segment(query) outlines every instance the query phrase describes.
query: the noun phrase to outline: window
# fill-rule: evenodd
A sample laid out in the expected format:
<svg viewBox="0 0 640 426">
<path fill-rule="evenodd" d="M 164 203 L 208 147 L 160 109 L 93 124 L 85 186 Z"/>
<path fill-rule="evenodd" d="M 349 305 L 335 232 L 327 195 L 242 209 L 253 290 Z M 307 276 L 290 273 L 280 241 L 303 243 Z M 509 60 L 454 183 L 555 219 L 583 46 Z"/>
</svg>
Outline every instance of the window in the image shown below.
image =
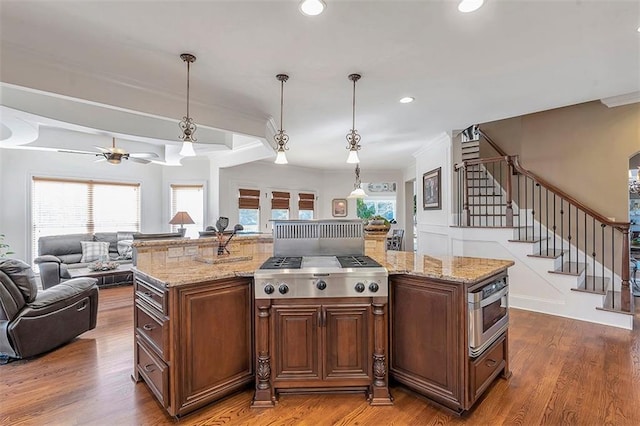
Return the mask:
<svg viewBox="0 0 640 426">
<path fill-rule="evenodd" d="M 357 199 L 357 214 L 359 218 L 368 218 L 372 216 L 379 215 L 387 219 L 388 220 L 395 219 L 396 213 L 396 199 L 382 199 L 368 198 L 366 199 Z"/>
<path fill-rule="evenodd" d="M 305 220 L 310 220 L 314 218 L 314 206 L 315 194 L 309 193 L 298 193 L 298 218 Z"/>
<path fill-rule="evenodd" d="M 110 232 L 123 231 L 136 232 L 140 231 L 140 184 L 66 179 L 32 177 L 32 255 L 34 259 L 37 255 L 38 239 L 42 236 L 81 233 Z"/>
<path fill-rule="evenodd" d="M 187 185 L 179 184 L 171 184 L 171 219 L 178 211 L 183 211 L 188 213 L 195 223 L 193 224 L 183 224 L 186 229 L 185 236 L 195 238 L 199 238 L 199 231 L 204 229 L 204 185 L 200 184 Z M 177 232 L 182 225 L 171 225 L 172 232 Z"/>
<path fill-rule="evenodd" d="M 260 191 L 251 189 L 239 189 L 239 205 L 238 203 L 239 211 L 239 223 L 244 227 L 244 231 L 259 232 L 259 211 Z"/>
<path fill-rule="evenodd" d="M 275 220 L 289 220 L 290 196 L 290 192 L 283 192 L 273 191 L 272 194 L 271 218 Z"/>
</svg>

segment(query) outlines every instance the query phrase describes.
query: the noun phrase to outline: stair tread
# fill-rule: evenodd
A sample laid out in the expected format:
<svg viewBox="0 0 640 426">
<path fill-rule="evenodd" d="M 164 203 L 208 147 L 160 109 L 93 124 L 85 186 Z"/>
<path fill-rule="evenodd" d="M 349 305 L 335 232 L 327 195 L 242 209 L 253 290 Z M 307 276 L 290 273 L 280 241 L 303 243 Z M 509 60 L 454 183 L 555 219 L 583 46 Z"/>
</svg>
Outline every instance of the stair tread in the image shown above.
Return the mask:
<svg viewBox="0 0 640 426">
<path fill-rule="evenodd" d="M 567 252 L 562 250 L 556 249 L 557 250 L 551 249 L 541 250 L 543 251 L 536 253 L 527 255 L 528 257 L 549 258 L 555 259 L 561 256 L 563 252 Z"/>
<path fill-rule="evenodd" d="M 547 239 L 546 237 L 532 236 L 531 237 L 527 237 L 523 239 L 512 239 L 508 240 L 509 242 L 524 243 L 535 243 L 546 240 Z"/>
<path fill-rule="evenodd" d="M 613 291 L 609 290 L 606 295 L 604 303 L 602 308 L 596 307 L 597 310 L 601 310 L 606 311 L 619 313 L 629 315 L 633 315 L 633 313 L 621 310 L 621 292 L 617 291 Z"/>
<path fill-rule="evenodd" d="M 567 275 L 572 275 L 577 276 L 581 274 L 586 268 L 586 264 L 582 263 L 570 262 L 564 262 L 559 269 L 547 272 L 551 273 Z"/>
<path fill-rule="evenodd" d="M 610 281 L 610 279 L 605 277 L 606 278 L 595 276 L 587 275 L 582 283 L 576 288 L 571 290 L 577 291 L 605 295 Z"/>
</svg>

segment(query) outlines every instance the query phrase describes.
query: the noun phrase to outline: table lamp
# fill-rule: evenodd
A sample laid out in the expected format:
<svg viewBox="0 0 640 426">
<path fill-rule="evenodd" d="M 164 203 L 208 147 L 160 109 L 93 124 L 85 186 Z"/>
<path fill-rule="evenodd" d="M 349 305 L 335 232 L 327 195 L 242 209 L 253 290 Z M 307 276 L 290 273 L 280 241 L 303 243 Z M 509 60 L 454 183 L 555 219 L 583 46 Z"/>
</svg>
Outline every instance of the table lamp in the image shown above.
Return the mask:
<svg viewBox="0 0 640 426">
<path fill-rule="evenodd" d="M 183 225 L 186 224 L 193 224 L 195 223 L 188 213 L 184 211 L 178 211 L 174 216 L 169 223 L 173 225 L 180 225 L 179 231 L 183 237 L 185 234 L 186 230 Z"/>
</svg>

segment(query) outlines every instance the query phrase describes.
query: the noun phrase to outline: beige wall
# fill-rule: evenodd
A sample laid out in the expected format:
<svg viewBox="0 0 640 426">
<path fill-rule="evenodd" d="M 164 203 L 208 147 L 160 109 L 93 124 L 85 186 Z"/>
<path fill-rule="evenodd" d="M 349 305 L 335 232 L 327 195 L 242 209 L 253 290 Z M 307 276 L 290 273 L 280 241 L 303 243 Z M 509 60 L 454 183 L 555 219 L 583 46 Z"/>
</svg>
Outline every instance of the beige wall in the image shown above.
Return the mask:
<svg viewBox="0 0 640 426">
<path fill-rule="evenodd" d="M 628 190 L 627 185 L 629 159 L 640 150 L 640 104 L 609 108 L 598 101 L 586 103 L 484 124 L 480 126 L 494 141 L 510 155 L 519 155 L 522 166 L 552 183 L 589 207 L 618 221 L 626 221 L 628 217 Z"/>
</svg>

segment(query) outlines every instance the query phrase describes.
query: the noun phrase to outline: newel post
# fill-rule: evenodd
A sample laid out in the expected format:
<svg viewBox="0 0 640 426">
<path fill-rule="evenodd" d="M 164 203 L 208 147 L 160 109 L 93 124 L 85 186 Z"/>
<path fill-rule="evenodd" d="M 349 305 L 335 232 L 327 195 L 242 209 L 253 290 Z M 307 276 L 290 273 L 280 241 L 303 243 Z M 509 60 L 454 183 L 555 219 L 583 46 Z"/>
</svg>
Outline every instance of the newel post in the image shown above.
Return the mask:
<svg viewBox="0 0 640 426">
<path fill-rule="evenodd" d="M 505 159 L 508 167 L 508 171 L 506 181 L 506 226 L 513 226 L 513 218 L 512 195 L 512 178 L 514 170 L 513 168 L 513 164 L 510 157 L 506 155 Z"/>
<path fill-rule="evenodd" d="M 621 288 L 621 310 L 627 312 L 631 312 L 630 287 L 630 253 L 629 230 L 629 225 L 619 230 L 623 232 L 622 251 L 622 262 L 621 277 L 622 281 Z"/>
</svg>

